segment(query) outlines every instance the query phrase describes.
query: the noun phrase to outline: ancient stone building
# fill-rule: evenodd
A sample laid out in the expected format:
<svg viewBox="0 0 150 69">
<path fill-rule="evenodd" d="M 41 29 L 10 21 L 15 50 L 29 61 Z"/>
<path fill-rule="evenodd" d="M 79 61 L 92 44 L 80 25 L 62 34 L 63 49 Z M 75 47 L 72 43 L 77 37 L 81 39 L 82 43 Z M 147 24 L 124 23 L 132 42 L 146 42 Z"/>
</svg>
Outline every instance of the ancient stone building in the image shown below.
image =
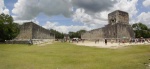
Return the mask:
<svg viewBox="0 0 150 69">
<path fill-rule="evenodd" d="M 18 39 L 54 39 L 54 34 L 53 34 L 48 30 L 32 22 L 26 22 L 28 23 L 24 23 L 24 24 L 20 26 L 20 34 L 15 38 Z"/>
<path fill-rule="evenodd" d="M 31 41 L 31 44 L 40 44 L 49 42 L 53 42 L 55 39 L 54 33 L 53 35 L 49 30 L 48 30 L 32 22 L 27 22 L 22 25 L 20 25 L 20 33 L 19 34 L 15 39 L 11 40 L 7 40 L 6 43 L 17 44 L 29 44 Z"/>
<path fill-rule="evenodd" d="M 113 12 L 108 14 L 108 25 L 107 25 L 104 27 L 96 29 L 89 31 L 88 31 L 80 36 L 82 37 L 80 38 L 85 39 L 98 39 L 105 38 L 109 38 L 113 39 L 112 38 L 116 39 L 121 38 L 134 38 L 134 32 L 132 28 L 129 24 L 129 17 L 128 13 L 123 11 L 117 10 Z"/>
</svg>

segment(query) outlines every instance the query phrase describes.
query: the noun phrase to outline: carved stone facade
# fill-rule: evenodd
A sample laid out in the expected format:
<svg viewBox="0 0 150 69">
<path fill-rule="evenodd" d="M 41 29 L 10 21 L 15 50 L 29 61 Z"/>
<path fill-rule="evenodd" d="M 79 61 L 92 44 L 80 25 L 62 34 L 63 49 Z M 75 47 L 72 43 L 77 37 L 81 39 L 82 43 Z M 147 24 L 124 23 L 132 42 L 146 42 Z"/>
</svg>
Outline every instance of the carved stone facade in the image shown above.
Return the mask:
<svg viewBox="0 0 150 69">
<path fill-rule="evenodd" d="M 32 22 L 26 22 L 28 23 L 24 23 L 24 24 L 20 26 L 20 34 L 15 38 L 18 39 L 54 39 L 54 35 L 53 34 L 52 35 L 50 31 Z"/>
<path fill-rule="evenodd" d="M 82 37 L 80 38 L 85 39 L 91 39 L 89 40 L 94 39 L 109 38 L 116 38 L 114 39 L 119 38 L 134 38 L 134 32 L 132 28 L 129 24 L 129 17 L 128 13 L 123 11 L 117 10 L 113 12 L 108 14 L 108 22 L 109 24 L 102 28 L 94 29 L 95 30 L 88 31 L 80 36 Z"/>
</svg>

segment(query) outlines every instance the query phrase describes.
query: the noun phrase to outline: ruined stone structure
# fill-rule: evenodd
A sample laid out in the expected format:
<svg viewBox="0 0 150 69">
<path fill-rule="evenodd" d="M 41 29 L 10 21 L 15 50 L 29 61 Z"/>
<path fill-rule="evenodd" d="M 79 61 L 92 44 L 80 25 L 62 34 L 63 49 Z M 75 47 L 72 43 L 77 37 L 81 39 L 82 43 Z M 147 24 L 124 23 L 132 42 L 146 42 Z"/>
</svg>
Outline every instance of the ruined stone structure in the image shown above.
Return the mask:
<svg viewBox="0 0 150 69">
<path fill-rule="evenodd" d="M 20 34 L 15 38 L 18 39 L 53 39 L 54 38 L 54 34 L 53 34 L 48 30 L 32 22 L 26 22 L 28 23 L 24 23 L 24 24 L 20 26 Z"/>
<path fill-rule="evenodd" d="M 80 36 L 82 37 L 80 38 L 85 39 L 95 39 L 108 38 L 112 38 L 110 39 L 115 38 L 115 39 L 122 38 L 134 38 L 134 32 L 132 28 L 129 24 L 129 17 L 128 13 L 123 11 L 117 10 L 113 12 L 108 14 L 108 22 L 109 24 L 102 28 L 95 29 L 90 31 L 88 31 Z"/>
<path fill-rule="evenodd" d="M 53 34 L 48 30 L 32 22 L 27 22 L 22 25 L 20 25 L 20 33 L 19 34 L 15 39 L 6 41 L 6 43 L 17 44 L 29 44 L 30 41 L 32 41 L 32 44 L 39 44 L 44 43 L 51 42 L 55 40 L 55 38 L 54 34 Z"/>
</svg>

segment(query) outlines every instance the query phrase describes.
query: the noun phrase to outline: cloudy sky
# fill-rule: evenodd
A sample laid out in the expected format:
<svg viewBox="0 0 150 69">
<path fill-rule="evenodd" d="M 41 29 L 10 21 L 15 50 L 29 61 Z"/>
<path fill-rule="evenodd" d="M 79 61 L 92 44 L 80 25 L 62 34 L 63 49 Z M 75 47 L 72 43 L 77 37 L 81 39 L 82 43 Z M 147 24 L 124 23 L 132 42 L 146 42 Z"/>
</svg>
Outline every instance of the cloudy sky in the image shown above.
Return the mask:
<svg viewBox="0 0 150 69">
<path fill-rule="evenodd" d="M 32 21 L 44 27 L 44 28 L 51 29 L 51 28 L 64 33 L 68 33 L 70 31 L 74 31 L 74 32 L 82 29 L 87 30 L 89 30 L 102 27 L 108 24 L 107 17 L 108 13 L 109 13 L 115 10 L 120 10 L 128 12 L 130 17 L 130 24 L 136 23 L 137 22 L 141 22 L 145 24 L 150 27 L 150 0 L 0 0 L 0 13 L 3 13 L 12 15 L 14 17 L 14 21 L 21 24 L 24 22 L 27 22 Z"/>
</svg>

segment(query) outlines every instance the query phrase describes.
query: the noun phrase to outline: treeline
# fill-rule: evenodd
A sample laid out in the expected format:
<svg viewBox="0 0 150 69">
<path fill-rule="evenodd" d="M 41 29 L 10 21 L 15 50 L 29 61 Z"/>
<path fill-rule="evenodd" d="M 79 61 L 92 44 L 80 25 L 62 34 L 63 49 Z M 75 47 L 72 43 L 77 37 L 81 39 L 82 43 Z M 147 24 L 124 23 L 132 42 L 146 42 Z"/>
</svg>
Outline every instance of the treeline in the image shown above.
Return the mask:
<svg viewBox="0 0 150 69">
<path fill-rule="evenodd" d="M 60 33 L 60 32 L 53 29 L 50 29 L 51 33 L 55 36 L 56 39 L 63 39 L 64 37 L 77 38 L 81 38 L 81 34 L 85 33 L 87 31 L 85 30 L 80 30 L 76 32 L 69 32 L 68 34 L 62 33 Z"/>
<path fill-rule="evenodd" d="M 81 38 L 81 35 L 87 31 L 85 30 L 80 30 L 76 32 L 69 32 L 69 34 L 68 34 L 70 38 Z"/>
<path fill-rule="evenodd" d="M 53 29 L 50 29 L 51 34 L 53 34 L 54 35 L 56 39 L 63 39 L 65 34 L 64 33 L 60 33 L 60 32 Z"/>
<path fill-rule="evenodd" d="M 135 37 L 138 38 L 142 38 L 140 37 L 146 38 L 150 38 L 150 28 L 148 28 L 145 24 L 141 23 L 136 23 L 132 25 L 132 27 L 135 33 Z"/>
</svg>

